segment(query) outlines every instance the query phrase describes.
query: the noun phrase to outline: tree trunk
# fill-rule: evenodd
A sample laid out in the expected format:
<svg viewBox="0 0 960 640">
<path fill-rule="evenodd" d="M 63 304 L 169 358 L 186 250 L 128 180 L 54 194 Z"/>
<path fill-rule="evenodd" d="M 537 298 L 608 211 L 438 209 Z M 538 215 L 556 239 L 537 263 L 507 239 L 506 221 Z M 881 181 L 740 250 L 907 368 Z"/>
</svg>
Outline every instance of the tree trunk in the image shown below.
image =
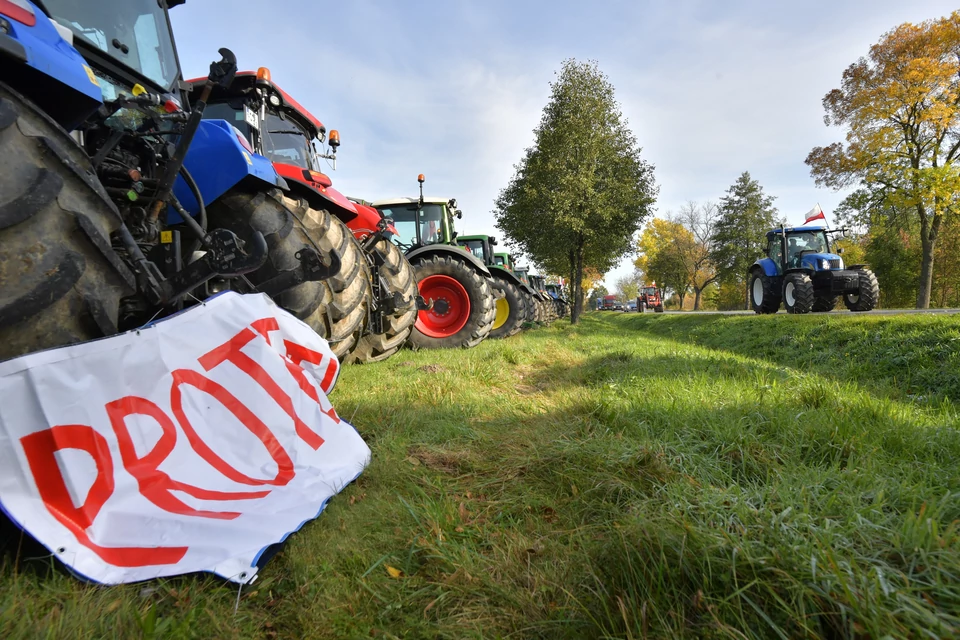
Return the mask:
<svg viewBox="0 0 960 640">
<path fill-rule="evenodd" d="M 583 272 L 583 262 L 584 252 L 583 241 L 581 238 L 572 257 L 574 257 L 573 264 L 574 274 L 573 287 L 573 303 L 571 313 L 571 324 L 574 325 L 578 323 L 582 312 L 583 302 L 582 282 Z"/>
<path fill-rule="evenodd" d="M 694 292 L 695 296 L 694 300 L 693 311 L 699 311 L 700 309 L 702 289 L 694 288 Z"/>
<path fill-rule="evenodd" d="M 751 308 L 750 295 L 749 278 L 745 284 L 745 305 L 744 309 L 749 311 Z"/>
<path fill-rule="evenodd" d="M 920 214 L 921 228 L 922 257 L 920 277 L 916 305 L 917 309 L 929 309 L 932 289 L 934 260 L 934 251 L 940 225 L 942 218 L 942 214 L 933 213 L 932 220 L 927 216 L 923 205 L 918 205 L 918 213 Z"/>
<path fill-rule="evenodd" d="M 685 297 L 685 293 L 678 293 L 679 303 L 679 310 L 682 311 L 683 309 Z"/>
</svg>

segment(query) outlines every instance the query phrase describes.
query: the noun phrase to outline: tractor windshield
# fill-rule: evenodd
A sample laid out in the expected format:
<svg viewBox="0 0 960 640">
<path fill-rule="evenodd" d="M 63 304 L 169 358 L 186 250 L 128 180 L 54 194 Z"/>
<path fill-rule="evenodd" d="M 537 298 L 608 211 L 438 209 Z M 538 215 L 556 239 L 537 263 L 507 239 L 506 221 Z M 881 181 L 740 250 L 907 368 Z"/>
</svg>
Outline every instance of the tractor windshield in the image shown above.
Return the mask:
<svg viewBox="0 0 960 640">
<path fill-rule="evenodd" d="M 283 119 L 274 113 L 268 112 L 263 125 L 263 141 L 264 155 L 274 162 L 288 164 L 307 169 L 313 169 L 310 142 L 310 138 L 306 131 L 290 119 Z"/>
<path fill-rule="evenodd" d="M 464 240 L 458 243 L 480 260 L 485 262 L 484 248 L 484 244 L 482 240 Z"/>
<path fill-rule="evenodd" d="M 650 296 L 655 296 L 657 291 L 655 287 L 647 287 L 643 290 L 645 295 Z"/>
<path fill-rule="evenodd" d="M 418 243 L 417 224 L 420 225 L 419 244 L 436 244 L 444 241 L 443 228 L 443 205 L 425 203 L 420 211 L 419 222 L 417 218 L 417 203 L 406 203 L 394 205 L 386 205 L 378 208 L 385 217 L 392 218 L 399 234 L 393 240 L 402 245 L 411 246 Z"/>
<path fill-rule="evenodd" d="M 156 0 L 44 0 L 43 5 L 52 18 L 75 33 L 76 40 L 99 50 L 166 90 L 170 90 L 180 74 L 173 39 L 162 3 Z"/>
<path fill-rule="evenodd" d="M 828 249 L 825 232 L 821 231 L 804 231 L 806 232 L 788 233 L 787 262 L 790 267 L 799 267 L 801 259 L 802 253 L 825 253 Z"/>
</svg>

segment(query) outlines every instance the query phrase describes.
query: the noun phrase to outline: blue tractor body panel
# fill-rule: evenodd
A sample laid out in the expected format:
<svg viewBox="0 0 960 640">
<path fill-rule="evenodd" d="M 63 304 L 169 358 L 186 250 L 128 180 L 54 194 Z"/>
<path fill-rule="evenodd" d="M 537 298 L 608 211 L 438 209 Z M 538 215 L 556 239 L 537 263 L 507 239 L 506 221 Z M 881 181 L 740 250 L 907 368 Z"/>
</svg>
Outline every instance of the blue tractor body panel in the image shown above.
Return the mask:
<svg viewBox="0 0 960 640">
<path fill-rule="evenodd" d="M 780 275 L 779 267 L 775 261 L 769 258 L 764 258 L 757 260 L 751 268 L 751 272 L 754 268 L 759 267 L 766 276 L 776 276 Z"/>
<path fill-rule="evenodd" d="M 239 183 L 249 178 L 259 181 L 267 187 L 287 188 L 286 182 L 277 173 L 271 161 L 260 155 L 247 151 L 239 141 L 236 129 L 226 120 L 202 120 L 183 163 L 197 184 L 207 206 Z M 199 213 L 199 205 L 182 176 L 177 178 L 174 193 L 186 211 L 193 215 Z M 170 225 L 182 222 L 181 217 L 170 207 L 166 220 Z"/>
<path fill-rule="evenodd" d="M 43 99 L 80 101 L 81 107 L 65 122 L 59 123 L 71 131 L 102 104 L 102 93 L 98 82 L 92 70 L 78 51 L 65 40 L 40 8 L 30 2 L 36 20 L 34 26 L 28 26 L 14 19 L 9 19 L 10 33 L 0 35 L 0 60 L 4 65 L 15 64 L 23 64 L 37 73 L 54 81 L 63 88 L 63 95 L 28 95 L 32 100 L 43 103 Z M 44 86 L 42 94 L 59 93 Z"/>
<path fill-rule="evenodd" d="M 839 255 L 827 253 L 816 253 L 814 254 L 806 254 L 801 257 L 801 261 L 800 268 L 816 271 L 838 270 L 841 269 L 842 262 Z M 822 262 L 827 261 L 827 265 L 825 268 Z"/>
</svg>

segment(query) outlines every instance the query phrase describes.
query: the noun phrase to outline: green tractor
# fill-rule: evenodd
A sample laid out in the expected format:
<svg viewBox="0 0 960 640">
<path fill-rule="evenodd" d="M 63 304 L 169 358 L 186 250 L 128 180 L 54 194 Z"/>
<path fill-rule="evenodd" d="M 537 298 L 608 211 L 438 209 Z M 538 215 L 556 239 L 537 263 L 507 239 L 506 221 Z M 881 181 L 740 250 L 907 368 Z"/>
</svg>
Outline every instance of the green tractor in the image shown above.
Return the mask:
<svg viewBox="0 0 960 640">
<path fill-rule="evenodd" d="M 879 299 L 879 285 L 873 272 L 862 264 L 845 267 L 839 251 L 831 252 L 830 235 L 845 233 L 845 229 L 828 230 L 817 226 L 775 228 L 767 232 L 767 257 L 756 261 L 749 271 L 749 288 L 752 307 L 757 314 L 777 313 L 782 302 L 788 313 L 831 312 L 842 297 L 848 310 L 856 312 L 873 310 Z"/>
<path fill-rule="evenodd" d="M 507 254 L 500 253 L 494 254 L 492 249 L 497 243 L 495 237 L 484 235 L 471 235 L 456 237 L 457 244 L 487 265 L 492 275 L 492 286 L 505 294 L 496 300 L 496 313 L 493 328 L 490 333 L 491 338 L 504 338 L 514 335 L 520 331 L 532 312 L 534 291 L 513 273 L 512 264 Z"/>
<path fill-rule="evenodd" d="M 455 199 L 427 198 L 423 196 L 424 175 L 420 174 L 418 180 L 420 187 L 420 198 L 396 198 L 373 201 L 372 206 L 394 225 L 397 231 L 392 239 L 404 252 L 414 271 L 420 295 L 428 304 L 428 308 L 420 310 L 408 341 L 415 348 L 469 348 L 477 345 L 489 335 L 495 322 L 497 292 L 491 287 L 492 273 L 481 260 L 457 245 L 453 219 L 463 217 Z"/>
</svg>

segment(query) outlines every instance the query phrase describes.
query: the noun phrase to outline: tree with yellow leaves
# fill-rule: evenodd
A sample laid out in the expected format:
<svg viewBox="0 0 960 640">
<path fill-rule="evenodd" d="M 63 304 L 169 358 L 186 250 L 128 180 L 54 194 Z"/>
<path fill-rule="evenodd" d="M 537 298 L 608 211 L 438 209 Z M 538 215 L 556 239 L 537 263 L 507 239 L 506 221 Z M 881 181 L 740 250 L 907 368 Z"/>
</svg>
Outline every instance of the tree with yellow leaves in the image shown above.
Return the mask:
<svg viewBox="0 0 960 640">
<path fill-rule="evenodd" d="M 908 23 L 895 27 L 870 48 L 869 56 L 854 63 L 843 74 L 841 88 L 830 91 L 823 100 L 826 124 L 847 128 L 846 141 L 812 149 L 806 161 L 817 184 L 839 189 L 857 185 L 867 192 L 878 207 L 883 204 L 913 211 L 920 228 L 922 255 L 916 308 L 929 308 L 936 244 L 945 216 L 960 213 L 960 165 L 956 164 L 960 150 L 960 11 L 949 16 L 915 25 Z"/>
</svg>

